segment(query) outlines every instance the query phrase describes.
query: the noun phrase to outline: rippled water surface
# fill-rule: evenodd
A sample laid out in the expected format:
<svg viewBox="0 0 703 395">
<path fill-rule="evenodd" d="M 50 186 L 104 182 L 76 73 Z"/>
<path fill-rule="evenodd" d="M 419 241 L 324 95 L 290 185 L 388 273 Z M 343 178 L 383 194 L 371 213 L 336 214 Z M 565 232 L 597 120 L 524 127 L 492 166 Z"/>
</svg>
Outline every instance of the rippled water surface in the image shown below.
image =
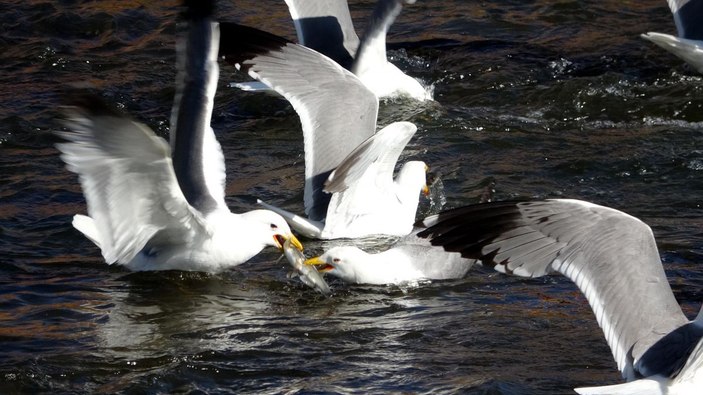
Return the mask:
<svg viewBox="0 0 703 395">
<path fill-rule="evenodd" d="M 479 268 L 463 279 L 408 288 L 346 285 L 331 279 L 334 295 L 326 299 L 291 278 L 275 251 L 266 251 L 247 264 L 219 276 L 190 273 L 132 273 L 104 264 L 98 250 L 70 226 L 71 215 L 86 211 L 77 176 L 65 170 L 54 144 L 59 90 L 70 82 L 90 82 L 106 97 L 165 136 L 174 89 L 174 46 L 176 2 L 80 2 L 6 1 L 0 4 L 0 359 L 0 393 L 398 393 L 537 394 L 571 393 L 573 387 L 618 382 L 621 378 L 586 301 L 572 284 L 557 276 L 534 280 L 513 279 Z M 423 158 L 438 176 L 431 201 L 422 201 L 422 214 L 478 201 L 483 197 L 573 197 L 615 207 L 637 216 L 652 226 L 674 291 L 689 317 L 696 313 L 703 298 L 703 79 L 680 61 L 639 38 L 644 31 L 675 32 L 665 1 L 421 1 L 405 9 L 390 33 L 393 60 L 409 73 L 434 86 L 437 102 L 420 106 L 401 101 L 382 103 L 380 123 L 409 119 L 420 127 L 404 158 Z M 302 211 L 302 139 L 297 115 L 279 98 L 241 93 L 227 85 L 244 77 L 223 66 L 213 122 L 228 163 L 227 200 L 234 212 L 253 208 L 255 196 L 296 211 Z M 220 17 L 296 37 L 283 1 L 247 1 L 220 3 Z M 351 0 L 351 10 L 360 31 L 374 2 Z M 323 243 L 307 242 L 307 254 L 322 251 Z"/>
</svg>

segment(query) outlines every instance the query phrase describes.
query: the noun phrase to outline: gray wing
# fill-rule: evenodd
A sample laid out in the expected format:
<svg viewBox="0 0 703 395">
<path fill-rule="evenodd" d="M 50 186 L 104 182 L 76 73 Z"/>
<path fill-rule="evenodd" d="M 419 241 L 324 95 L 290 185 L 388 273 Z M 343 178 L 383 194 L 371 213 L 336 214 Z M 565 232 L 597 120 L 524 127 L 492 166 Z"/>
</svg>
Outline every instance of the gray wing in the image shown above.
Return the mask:
<svg viewBox="0 0 703 395">
<path fill-rule="evenodd" d="M 303 131 L 305 156 L 305 210 L 310 219 L 318 221 L 325 218 L 330 197 L 323 192 L 323 185 L 332 170 L 359 145 L 374 134 L 378 109 L 378 98 L 352 74 L 330 59 L 313 50 L 297 44 L 290 43 L 273 35 L 240 25 L 227 24 L 228 37 L 242 36 L 240 40 L 228 40 L 225 58 L 229 61 L 238 64 L 254 78 L 267 84 L 290 102 L 300 117 Z"/>
<path fill-rule="evenodd" d="M 173 169 L 168 144 L 144 125 L 134 122 L 111 110 L 98 97 L 91 95 L 80 95 L 73 98 L 72 106 L 67 108 L 65 124 L 70 130 L 57 133 L 69 141 L 57 145 L 69 170 L 79 175 L 89 214 L 95 224 L 97 240 L 107 263 L 127 264 L 141 251 L 148 242 L 160 232 L 169 232 L 172 242 L 180 244 L 187 242 L 194 233 L 206 232 L 201 215 L 190 207 L 178 185 Z"/>
<path fill-rule="evenodd" d="M 376 183 L 389 188 L 393 181 L 393 172 L 396 164 L 403 150 L 418 129 L 415 125 L 409 122 L 396 122 L 389 125 L 362 143 L 340 163 L 338 167 L 330 174 L 325 186 L 325 191 L 329 193 L 342 192 L 365 175 L 372 165 L 374 165 Z"/>
<path fill-rule="evenodd" d="M 177 70 L 176 92 L 171 118 L 171 131 L 170 136 L 174 170 L 180 187 L 188 202 L 203 214 L 207 214 L 219 208 L 227 208 L 224 200 L 225 172 L 224 157 L 210 124 L 219 71 L 217 61 L 219 42 L 219 31 L 217 23 L 213 23 L 209 17 L 194 12 L 187 15 L 187 33 L 177 41 Z"/>
<path fill-rule="evenodd" d="M 378 0 L 360 43 L 358 51 L 357 51 L 352 69 L 355 75 L 359 75 L 363 74 L 365 70 L 384 65 L 387 61 L 386 50 L 386 38 L 388 30 L 402 10 L 403 3 L 410 4 L 416 2 L 413 0 Z"/>
<path fill-rule="evenodd" d="M 694 40 L 703 40 L 703 0 L 667 0 L 673 15 L 679 37 Z"/>
<path fill-rule="evenodd" d="M 298 42 L 323 54 L 340 64 L 346 69 L 350 69 L 359 44 L 359 39 L 354 29 L 348 6 L 347 0 L 285 0 L 292 18 L 298 35 Z"/>
<path fill-rule="evenodd" d="M 530 202 L 499 202 L 460 208 L 427 218 L 422 224 L 430 227 L 419 233 L 419 237 L 429 237 L 433 245 L 442 245 L 446 250 L 460 252 L 466 257 L 479 259 L 503 272 L 524 276 L 538 277 L 554 269 L 571 279 L 586 297 L 594 312 L 623 376 L 632 380 L 636 375 L 634 365 L 647 350 L 665 335 L 688 322 L 675 299 L 664 272 L 651 229 L 638 219 L 616 210 L 577 200 L 547 200 Z"/>
</svg>

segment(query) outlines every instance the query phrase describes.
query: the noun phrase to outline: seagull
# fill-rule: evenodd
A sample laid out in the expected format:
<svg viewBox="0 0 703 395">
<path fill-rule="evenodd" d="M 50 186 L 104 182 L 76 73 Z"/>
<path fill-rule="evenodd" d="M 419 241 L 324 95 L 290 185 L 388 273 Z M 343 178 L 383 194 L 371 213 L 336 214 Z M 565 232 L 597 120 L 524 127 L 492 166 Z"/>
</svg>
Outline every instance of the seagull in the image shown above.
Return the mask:
<svg viewBox="0 0 703 395">
<path fill-rule="evenodd" d="M 249 260 L 267 246 L 282 248 L 287 239 L 301 251 L 302 246 L 282 217 L 268 210 L 255 210 L 240 214 L 231 213 L 224 200 L 225 169 L 223 153 L 210 125 L 218 74 L 217 56 L 219 37 L 218 24 L 210 19 L 212 2 L 190 6 L 184 14 L 188 25 L 186 37 L 179 38 L 177 87 L 171 122 L 170 144 L 143 124 L 134 121 L 110 108 L 98 97 L 84 92 L 75 94 L 65 112 L 66 131 L 57 133 L 68 141 L 57 145 L 69 170 L 78 174 L 87 203 L 89 216 L 75 215 L 73 225 L 100 248 L 107 264 L 117 263 L 133 271 L 156 270 L 183 270 L 213 272 L 225 270 Z"/>
<path fill-rule="evenodd" d="M 389 249 L 378 253 L 368 253 L 354 246 L 335 246 L 326 251 L 322 255 L 305 260 L 305 264 L 317 266 L 318 271 L 335 276 L 348 283 L 359 284 L 384 285 L 392 284 L 397 285 L 410 284 L 428 280 L 442 280 L 463 278 L 473 265 L 476 260 L 462 258 L 460 254 L 446 252 L 439 248 L 431 246 L 426 240 L 410 237 L 400 240 Z"/>
<path fill-rule="evenodd" d="M 685 61 L 700 73 L 703 73 L 703 0 L 666 0 L 674 17 L 674 21 L 677 27 L 678 37 L 667 34 L 651 32 L 642 35 L 642 37 L 652 42 L 677 56 Z"/>
<path fill-rule="evenodd" d="M 354 58 L 360 45 L 360 40 L 355 30 L 348 5 L 347 0 L 321 0 L 312 2 L 304 0 L 285 0 L 294 23 L 298 40 L 300 44 L 324 54 L 348 70 L 352 69 L 354 62 Z M 395 7 L 386 8 L 389 13 L 381 16 L 380 20 L 388 20 L 387 25 L 390 26 L 402 9 L 402 1 L 384 1 Z M 384 35 L 382 44 L 385 52 L 385 36 L 387 30 L 379 33 Z M 378 1 L 374 11 L 382 6 L 383 1 Z M 393 15 L 395 10 L 391 8 L 397 8 L 397 12 Z M 397 6 L 390 3 L 399 3 Z"/>
<path fill-rule="evenodd" d="M 404 3 L 413 4 L 416 0 L 378 0 L 360 41 L 355 31 L 346 0 L 286 0 L 296 29 L 299 43 L 325 55 L 358 77 L 366 87 L 379 98 L 407 97 L 420 101 L 432 100 L 432 93 L 415 79 L 407 75 L 387 60 L 386 50 L 386 37 L 388 30 L 401 11 Z M 268 89 L 265 85 L 254 83 L 242 83 L 234 85 L 244 90 L 255 90 Z M 241 37 L 232 37 L 233 41 Z M 229 35 L 223 34 L 230 41 Z"/>
<path fill-rule="evenodd" d="M 287 99 L 297 112 L 301 120 L 304 140 L 305 166 L 304 204 L 307 219 L 263 202 L 263 206 L 282 215 L 294 230 L 307 237 L 319 239 L 354 238 L 380 234 L 402 236 L 412 231 L 420 193 L 429 193 L 426 183 L 427 165 L 420 161 L 407 161 L 393 178 L 394 168 L 403 150 L 418 129 L 411 122 L 394 122 L 375 133 L 379 102 L 375 95 L 355 76 L 327 57 L 309 48 L 253 28 L 230 23 L 221 25 L 228 36 L 243 38 L 221 43 L 221 55 L 254 78 L 271 87 Z"/>
<path fill-rule="evenodd" d="M 575 283 L 588 300 L 626 383 L 609 386 L 575 389 L 579 394 L 698 394 L 703 385 L 703 308 L 692 322 L 687 319 L 674 297 L 663 268 L 652 231 L 644 222 L 620 211 L 579 200 L 552 199 L 543 201 L 497 202 L 453 209 L 425 219 L 422 224 L 429 227 L 418 233 L 418 237 L 428 238 L 433 246 L 442 246 L 447 252 L 460 252 L 463 257 L 477 259 L 501 272 L 528 277 L 538 277 L 553 271 L 563 274 Z"/>
</svg>

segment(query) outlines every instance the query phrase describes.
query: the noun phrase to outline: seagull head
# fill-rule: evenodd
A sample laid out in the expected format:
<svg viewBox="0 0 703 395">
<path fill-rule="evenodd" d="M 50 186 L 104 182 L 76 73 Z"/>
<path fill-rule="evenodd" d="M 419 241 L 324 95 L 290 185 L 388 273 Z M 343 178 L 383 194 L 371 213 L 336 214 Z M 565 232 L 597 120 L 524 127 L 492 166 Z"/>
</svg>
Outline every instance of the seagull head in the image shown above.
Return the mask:
<svg viewBox="0 0 703 395">
<path fill-rule="evenodd" d="M 419 190 L 425 196 L 429 196 L 429 188 L 427 184 L 427 172 L 429 171 L 429 167 L 422 161 L 408 161 L 403 165 L 396 178 L 396 184 L 409 195 L 408 200 L 413 202 Z"/>
<path fill-rule="evenodd" d="M 268 233 L 270 235 L 266 239 L 266 245 L 272 246 L 278 248 L 282 253 L 284 250 L 284 245 L 287 240 L 296 248 L 301 251 L 303 251 L 303 245 L 292 232 L 284 218 L 278 214 L 268 210 L 254 210 L 247 213 L 246 214 L 249 220 L 255 220 L 264 233 Z"/>
<path fill-rule="evenodd" d="M 366 277 L 366 269 L 373 265 L 363 264 L 369 260 L 368 254 L 356 247 L 352 246 L 338 246 L 330 249 L 323 254 L 306 260 L 304 264 L 316 266 L 319 272 L 328 273 L 340 278 L 346 282 L 356 283 L 365 282 L 361 280 Z"/>
</svg>

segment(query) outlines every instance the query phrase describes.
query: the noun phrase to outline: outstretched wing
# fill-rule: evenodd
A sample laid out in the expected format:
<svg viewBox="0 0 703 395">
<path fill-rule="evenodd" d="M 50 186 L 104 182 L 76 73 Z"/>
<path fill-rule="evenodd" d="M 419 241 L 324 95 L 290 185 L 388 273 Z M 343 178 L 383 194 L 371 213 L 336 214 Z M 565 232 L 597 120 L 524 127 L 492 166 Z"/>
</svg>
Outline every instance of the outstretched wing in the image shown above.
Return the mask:
<svg viewBox="0 0 703 395">
<path fill-rule="evenodd" d="M 638 219 L 616 210 L 581 201 L 557 199 L 542 201 L 488 203 L 451 210 L 425 219 L 422 224 L 429 227 L 417 236 L 430 238 L 432 245 L 441 245 L 448 251 L 461 252 L 464 257 L 480 259 L 500 271 L 523 276 L 538 277 L 554 269 L 573 281 L 587 298 L 603 331 L 619 368 L 626 378 L 634 380 L 636 373 L 633 366 L 648 349 L 665 335 L 688 322 L 675 299 L 664 272 L 651 229 Z"/>
<path fill-rule="evenodd" d="M 396 122 L 387 126 L 366 140 L 347 156 L 331 174 L 325 184 L 325 191 L 329 193 L 342 192 L 357 182 L 363 177 L 369 177 L 378 188 L 388 190 L 393 182 L 393 171 L 402 152 L 417 130 L 416 126 L 409 122 Z"/>
<path fill-rule="evenodd" d="M 352 69 L 355 75 L 360 76 L 372 69 L 382 67 L 387 63 L 386 46 L 386 38 L 388 30 L 402 10 L 403 3 L 414 3 L 414 0 L 378 0 L 360 43 L 354 62 Z"/>
<path fill-rule="evenodd" d="M 329 202 L 329 196 L 323 192 L 323 185 L 332 170 L 360 144 L 374 134 L 378 109 L 378 99 L 355 76 L 330 59 L 315 51 L 297 44 L 290 43 L 281 38 L 255 29 L 233 24 L 221 24 L 222 32 L 229 38 L 221 43 L 221 53 L 227 61 L 238 64 L 254 78 L 267 84 L 289 101 L 300 117 L 303 131 L 305 156 L 305 212 L 311 220 L 324 220 Z"/>
<path fill-rule="evenodd" d="M 176 93 L 171 118 L 170 140 L 173 158 L 173 165 L 177 181 L 187 200 L 193 207 L 205 215 L 215 210 L 227 208 L 224 198 L 225 178 L 225 165 L 222 150 L 211 127 L 211 118 L 217 86 L 219 71 L 217 60 L 219 44 L 219 31 L 217 23 L 212 22 L 210 15 L 212 6 L 211 2 L 204 2 L 188 8 L 186 12 L 187 32 L 177 40 L 177 64 Z"/>
<path fill-rule="evenodd" d="M 176 242 L 188 240 L 196 229 L 200 232 L 203 227 L 202 216 L 189 205 L 179 187 L 172 166 L 169 145 L 144 125 L 133 121 L 111 110 L 96 96 L 83 94 L 73 98 L 73 104 L 65 110 L 65 125 L 70 130 L 57 132 L 69 142 L 56 144 L 69 170 L 78 174 L 87 203 L 89 214 L 95 225 L 97 238 L 106 262 L 128 264 L 158 232 L 168 232 L 170 241 Z"/>
</svg>

